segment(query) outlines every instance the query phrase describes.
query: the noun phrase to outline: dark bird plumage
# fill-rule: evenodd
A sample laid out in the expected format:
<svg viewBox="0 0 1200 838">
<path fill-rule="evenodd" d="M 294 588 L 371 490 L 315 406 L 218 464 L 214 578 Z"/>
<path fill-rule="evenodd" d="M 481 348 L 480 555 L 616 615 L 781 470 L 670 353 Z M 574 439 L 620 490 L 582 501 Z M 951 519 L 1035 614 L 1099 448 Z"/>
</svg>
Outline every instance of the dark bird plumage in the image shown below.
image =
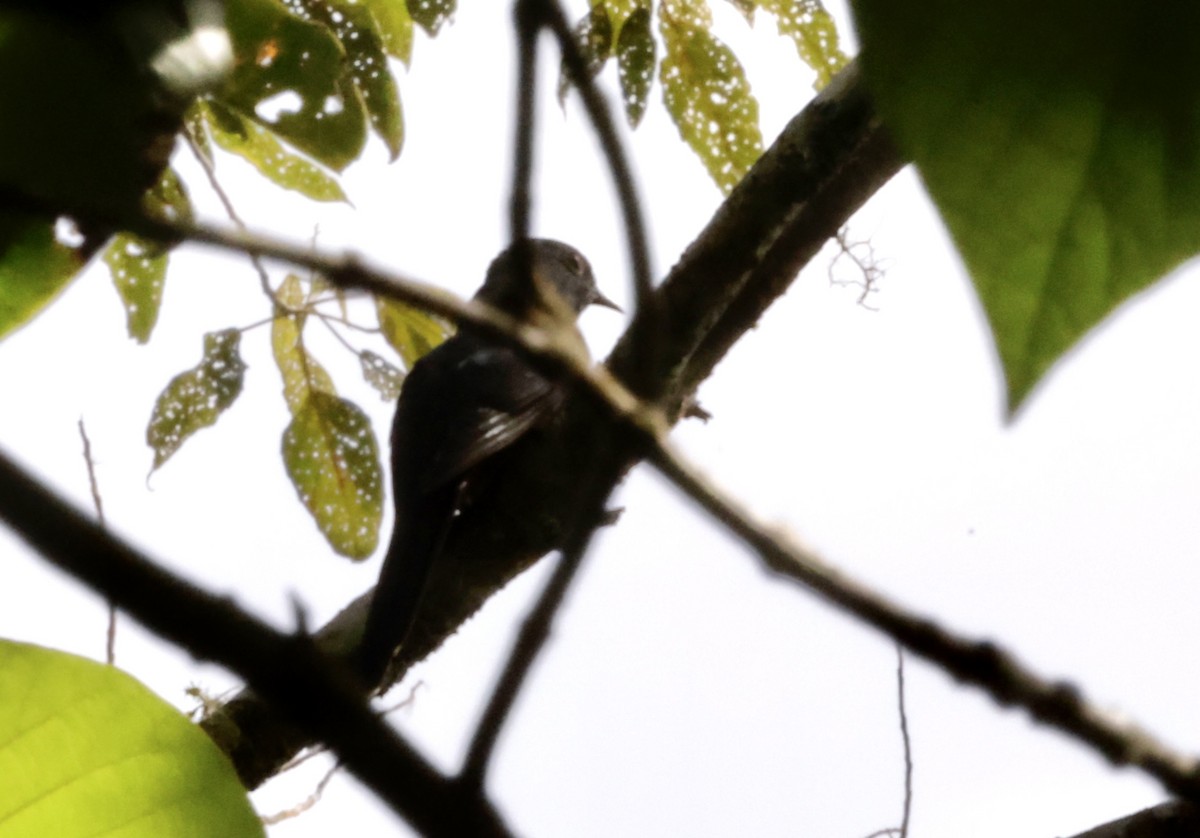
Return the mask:
<svg viewBox="0 0 1200 838">
<path fill-rule="evenodd" d="M 395 649 L 405 641 L 419 609 L 426 582 L 482 464 L 555 415 L 565 399 L 564 386 L 535 370 L 519 352 L 466 327 L 418 361 L 404 382 L 393 424 L 391 442 L 395 525 L 367 619 L 359 654 L 359 672 L 373 687 L 382 676 Z M 554 240 L 534 239 L 508 248 L 492 262 L 476 298 L 528 323 L 561 322 L 572 328 L 575 320 L 589 304 L 618 308 L 599 292 L 588 261 L 575 249 Z"/>
</svg>

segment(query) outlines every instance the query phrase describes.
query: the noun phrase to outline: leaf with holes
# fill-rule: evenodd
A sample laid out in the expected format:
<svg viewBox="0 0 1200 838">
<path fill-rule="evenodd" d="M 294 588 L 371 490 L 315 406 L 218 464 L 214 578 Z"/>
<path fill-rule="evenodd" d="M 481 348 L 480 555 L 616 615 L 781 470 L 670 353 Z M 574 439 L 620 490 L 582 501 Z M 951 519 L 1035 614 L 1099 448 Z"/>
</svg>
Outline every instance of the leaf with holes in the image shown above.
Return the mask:
<svg viewBox="0 0 1200 838">
<path fill-rule="evenodd" d="M 405 376 L 404 372 L 379 355 L 369 350 L 362 350 L 359 356 L 364 379 L 380 393 L 382 399 L 386 402 L 394 402 L 399 396 Z"/>
<path fill-rule="evenodd" d="M 410 369 L 415 362 L 446 339 L 452 332 L 452 327 L 440 318 L 409 305 L 377 296 L 377 310 L 380 328 L 386 340 L 397 352 L 405 364 Z"/>
<path fill-rule="evenodd" d="M 209 737 L 171 706 L 121 670 L 65 653 L 8 641 L 0 643 L 0 776 L 4 777 L 4 793 L 0 795 L 0 834 L 7 836 L 123 836 L 127 838 L 198 838 L 215 835 L 243 838 L 265 834 L 231 765 Z"/>
<path fill-rule="evenodd" d="M 173 378 L 158 397 L 146 431 L 147 444 L 155 451 L 152 471 L 160 467 L 196 432 L 215 423 L 221 414 L 230 407 L 242 390 L 246 366 L 240 357 L 239 350 L 241 333 L 234 328 L 204 335 L 204 355 L 197 366 Z"/>
<path fill-rule="evenodd" d="M 836 25 L 819 0 L 758 0 L 758 5 L 775 16 L 779 34 L 792 39 L 799 57 L 818 74 L 814 87 L 821 90 L 849 61 L 840 48 Z"/>
<path fill-rule="evenodd" d="M 159 313 L 168 263 L 168 249 L 161 244 L 130 233 L 119 233 L 113 237 L 103 254 L 103 260 L 108 268 L 126 314 L 128 334 L 139 343 L 145 344 L 149 339 Z"/>
<path fill-rule="evenodd" d="M 966 263 L 990 321 L 1005 372 L 1010 406 L 1015 410 L 1050 367 L 1089 330 L 1121 303 L 1200 250 L 1200 61 L 1200 3 L 1133 4 L 1117 0 L 981 3 L 858 1 L 855 7 L 863 42 L 864 71 L 881 113 L 904 151 L 912 156 Z"/>
<path fill-rule="evenodd" d="M 665 46 L 665 55 L 659 69 L 664 101 L 683 138 L 699 157 L 720 189 L 727 194 L 735 186 L 761 154 L 762 140 L 758 124 L 758 107 L 741 66 L 730 49 L 707 30 L 710 23 L 706 8 L 680 3 L 660 6 L 660 30 Z"/>
<path fill-rule="evenodd" d="M 631 13 L 622 26 L 618 35 L 616 47 L 618 70 L 627 120 L 631 127 L 636 127 L 644 114 L 656 64 L 656 47 L 651 31 L 650 7 L 644 4 Z"/>
<path fill-rule="evenodd" d="M 395 80 L 389 69 L 383 35 L 372 11 L 360 3 L 341 0 L 292 0 L 293 6 L 298 12 L 328 28 L 337 38 L 346 54 L 348 72 L 361 96 L 374 131 L 385 143 L 393 160 L 399 155 L 403 140 L 403 123 L 399 95 Z"/>
<path fill-rule="evenodd" d="M 282 447 L 286 470 L 301 500 L 312 515 L 322 533 L 336 552 L 354 559 L 366 558 L 376 549 L 382 515 L 383 483 L 377 443 L 368 417 L 354 403 L 326 392 L 314 389 L 284 432 Z"/>
<path fill-rule="evenodd" d="M 270 181 L 286 189 L 297 192 L 313 200 L 322 202 L 349 201 L 337 179 L 314 163 L 287 149 L 276 135 L 267 128 L 218 102 L 200 100 L 193 106 L 201 123 L 218 146 L 245 159 Z"/>
<path fill-rule="evenodd" d="M 435 36 L 440 28 L 454 13 L 456 9 L 456 0 L 406 0 L 407 8 L 412 20 L 422 27 L 428 35 Z"/>
<path fill-rule="evenodd" d="M 286 141 L 326 166 L 339 172 L 360 155 L 367 136 L 367 115 L 362 99 L 350 73 L 346 53 L 333 33 L 320 23 L 299 18 L 276 0 L 240 0 L 227 6 L 227 19 L 237 63 L 221 102 L 268 127 Z"/>
</svg>

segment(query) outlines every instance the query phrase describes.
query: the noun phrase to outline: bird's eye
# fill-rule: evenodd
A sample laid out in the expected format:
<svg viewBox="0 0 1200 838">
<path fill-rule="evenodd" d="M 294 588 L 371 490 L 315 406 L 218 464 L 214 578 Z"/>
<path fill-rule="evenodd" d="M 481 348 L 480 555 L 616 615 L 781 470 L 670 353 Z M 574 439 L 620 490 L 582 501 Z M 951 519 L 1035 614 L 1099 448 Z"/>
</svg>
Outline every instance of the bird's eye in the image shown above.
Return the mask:
<svg viewBox="0 0 1200 838">
<path fill-rule="evenodd" d="M 568 255 L 567 262 L 567 266 L 571 272 L 578 276 L 582 276 L 586 272 L 587 263 L 581 254 L 575 252 Z"/>
</svg>

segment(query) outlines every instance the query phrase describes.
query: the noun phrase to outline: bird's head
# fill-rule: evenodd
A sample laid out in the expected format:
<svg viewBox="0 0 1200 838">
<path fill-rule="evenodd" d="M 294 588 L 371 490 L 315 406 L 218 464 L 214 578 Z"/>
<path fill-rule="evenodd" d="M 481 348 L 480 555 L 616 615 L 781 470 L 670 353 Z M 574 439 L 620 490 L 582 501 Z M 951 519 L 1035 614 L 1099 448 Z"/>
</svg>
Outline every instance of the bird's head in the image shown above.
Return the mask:
<svg viewBox="0 0 1200 838">
<path fill-rule="evenodd" d="M 599 291 L 590 265 L 585 257 L 574 248 L 561 242 L 548 239 L 528 239 L 514 244 L 501 253 L 490 265 L 483 285 L 475 296 L 480 300 L 496 307 L 517 318 L 528 320 L 540 312 L 555 313 L 564 307 L 573 321 L 588 305 L 596 304 L 620 311 L 619 307 Z"/>
</svg>

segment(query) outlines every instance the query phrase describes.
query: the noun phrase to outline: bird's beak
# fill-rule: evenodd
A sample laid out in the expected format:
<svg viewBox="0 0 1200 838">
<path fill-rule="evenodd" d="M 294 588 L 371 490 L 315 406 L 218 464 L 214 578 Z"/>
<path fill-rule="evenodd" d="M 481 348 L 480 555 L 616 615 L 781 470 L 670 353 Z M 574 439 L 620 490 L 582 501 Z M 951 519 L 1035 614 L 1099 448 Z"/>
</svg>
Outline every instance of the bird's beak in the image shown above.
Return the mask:
<svg viewBox="0 0 1200 838">
<path fill-rule="evenodd" d="M 591 304 L 602 306 L 623 313 L 622 308 L 606 297 L 600 292 L 596 290 L 591 300 Z"/>
</svg>

